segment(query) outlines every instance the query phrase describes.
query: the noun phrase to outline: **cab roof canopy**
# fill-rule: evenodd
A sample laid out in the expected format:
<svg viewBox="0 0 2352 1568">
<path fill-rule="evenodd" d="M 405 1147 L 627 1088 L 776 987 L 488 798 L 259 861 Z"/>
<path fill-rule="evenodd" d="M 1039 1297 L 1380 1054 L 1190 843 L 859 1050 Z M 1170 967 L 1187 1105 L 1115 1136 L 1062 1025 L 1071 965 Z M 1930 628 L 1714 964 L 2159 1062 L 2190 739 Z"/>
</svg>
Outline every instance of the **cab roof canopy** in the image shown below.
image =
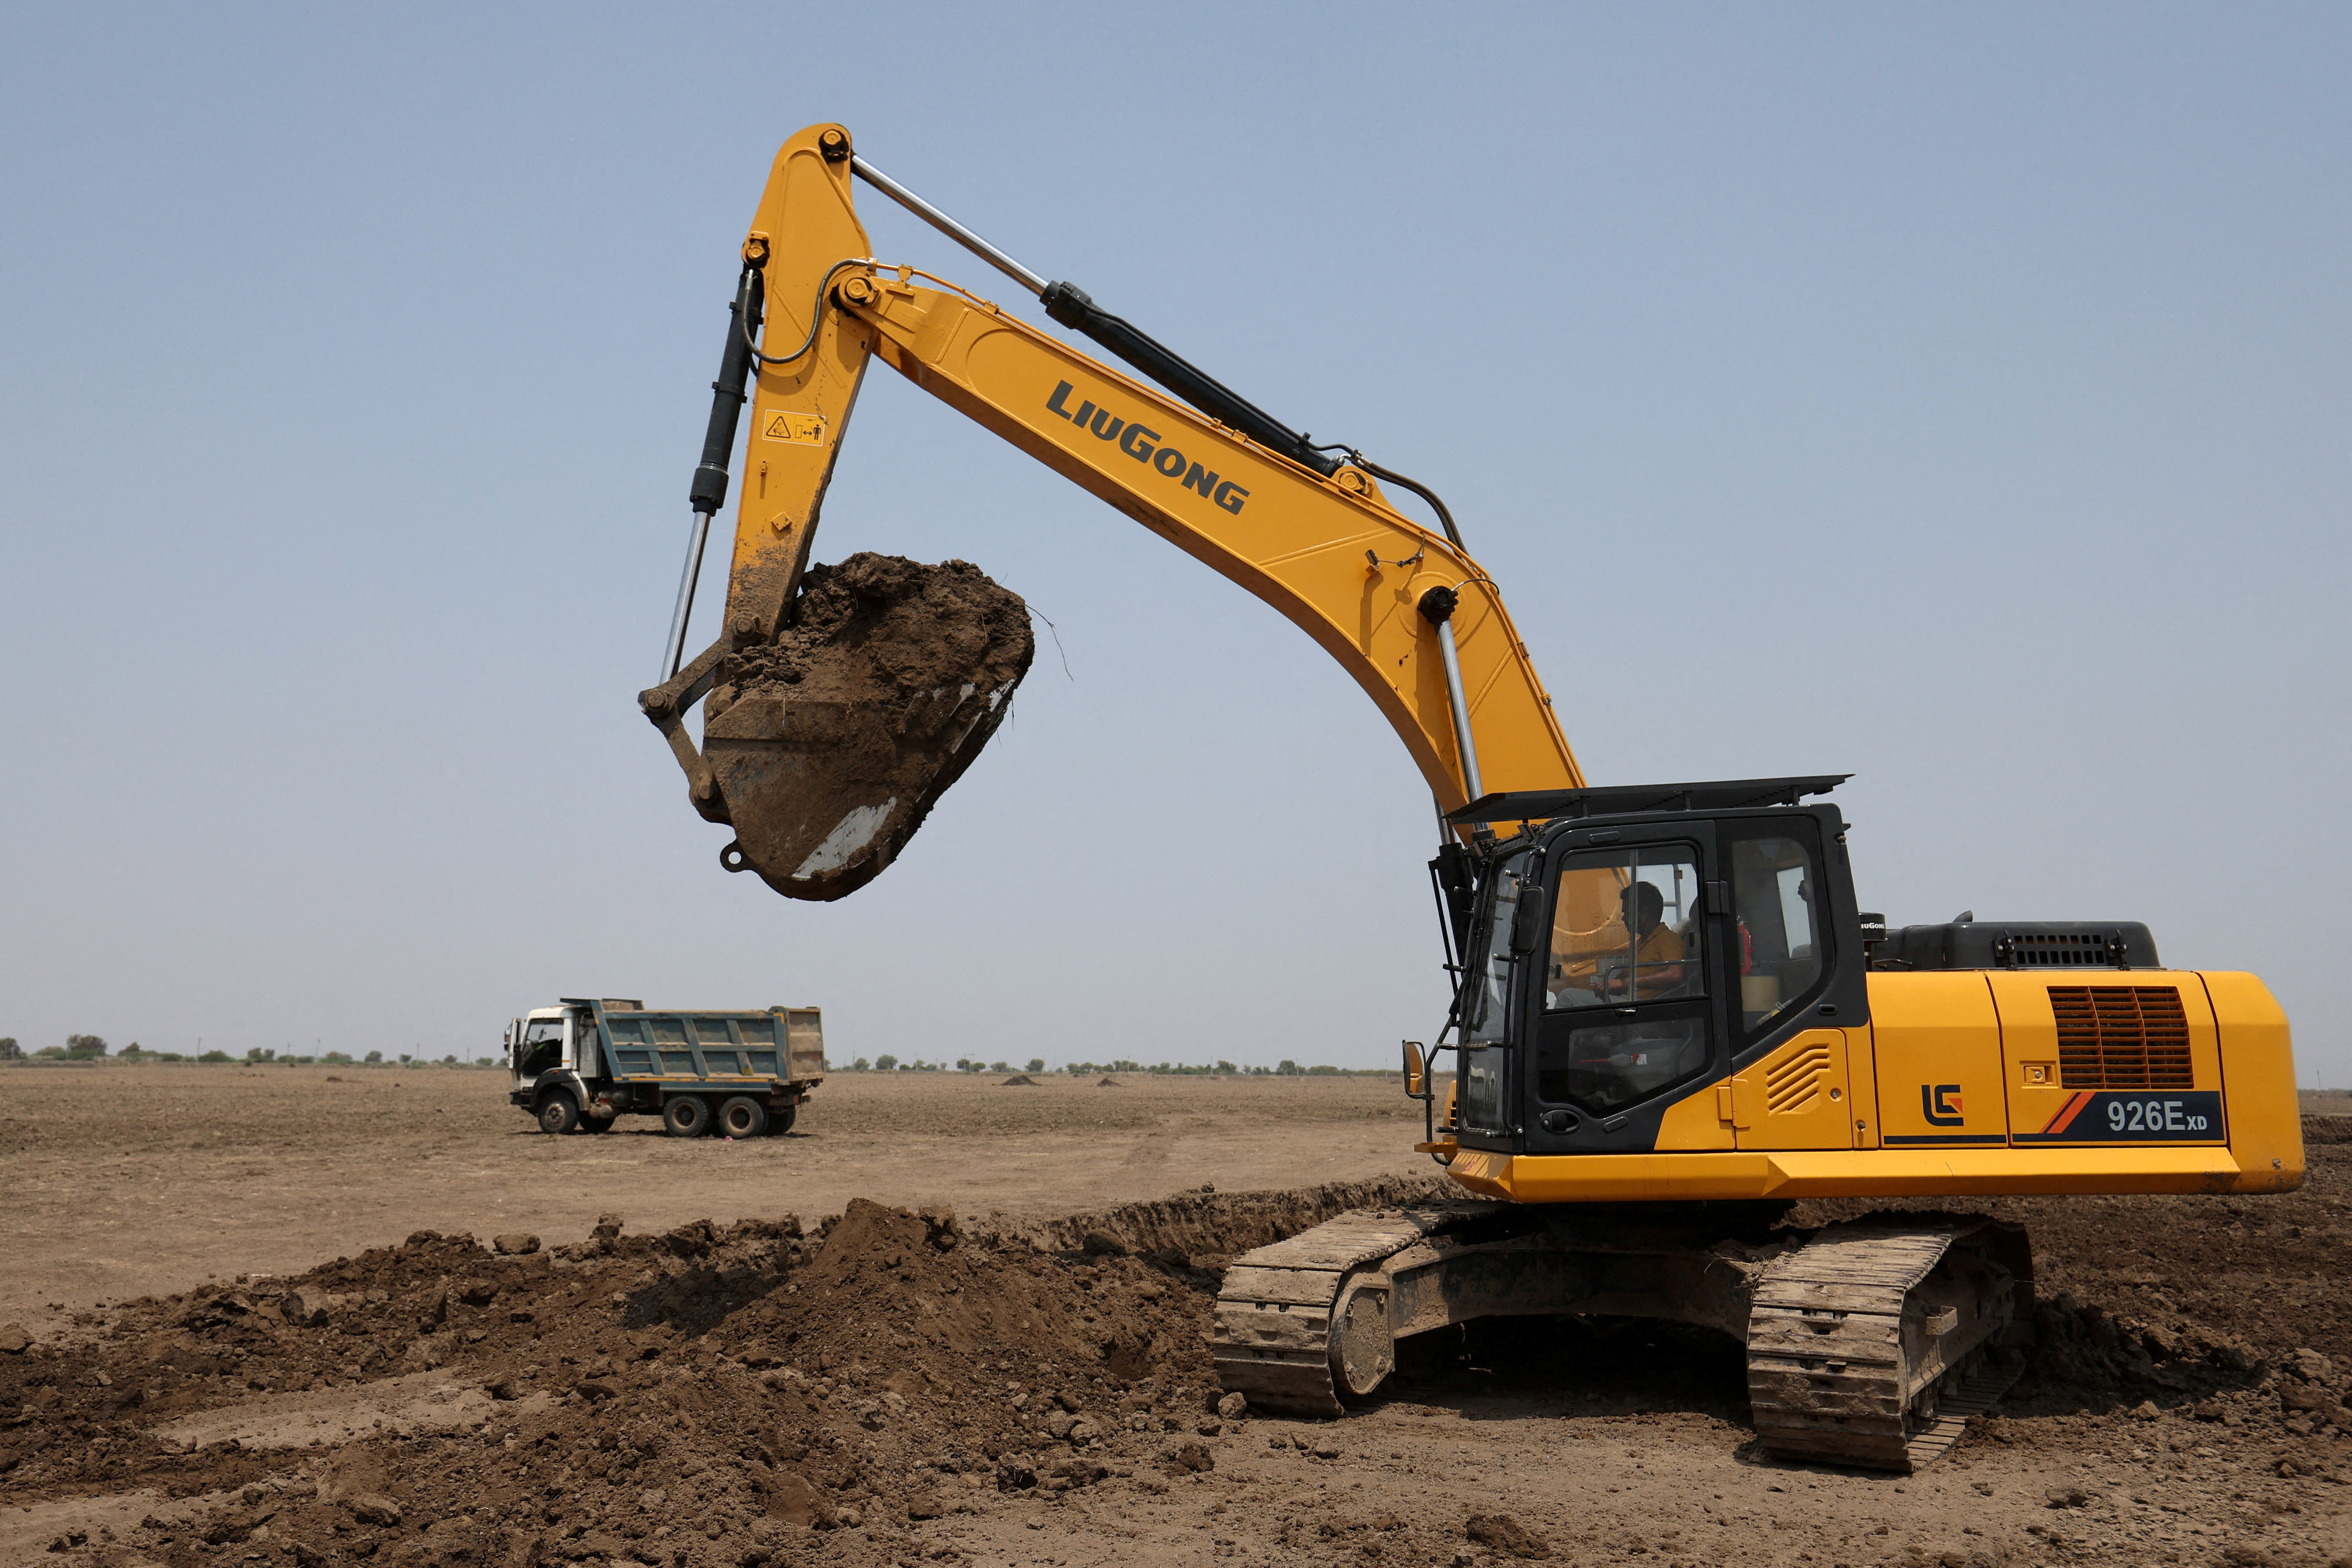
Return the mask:
<svg viewBox="0 0 2352 1568">
<path fill-rule="evenodd" d="M 1655 813 L 1705 812 L 1800 804 L 1805 796 L 1827 794 L 1853 775 L 1841 774 L 1759 779 L 1493 793 L 1448 815 L 1444 820 L 1454 825 L 1542 820 Z"/>
</svg>

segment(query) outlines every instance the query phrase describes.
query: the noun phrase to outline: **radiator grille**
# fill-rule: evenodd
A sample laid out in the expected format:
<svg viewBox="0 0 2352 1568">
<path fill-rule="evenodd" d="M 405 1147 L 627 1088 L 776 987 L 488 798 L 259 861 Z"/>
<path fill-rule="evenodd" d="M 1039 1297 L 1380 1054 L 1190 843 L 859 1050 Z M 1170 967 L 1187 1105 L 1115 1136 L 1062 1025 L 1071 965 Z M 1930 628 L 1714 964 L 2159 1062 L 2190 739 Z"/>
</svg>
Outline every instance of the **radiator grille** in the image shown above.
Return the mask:
<svg viewBox="0 0 2352 1568">
<path fill-rule="evenodd" d="M 2186 1015 L 2177 988 L 2150 986 L 2053 986 L 2048 991 L 2056 1019 L 2062 1087 L 2071 1089 L 2186 1089 L 2193 1087 Z"/>
<path fill-rule="evenodd" d="M 1816 1042 L 1771 1069 L 1767 1075 L 1766 1092 L 1768 1113 L 1790 1113 L 1809 1105 L 1818 1095 L 1831 1068 L 1831 1053 L 1827 1044 Z"/>
</svg>

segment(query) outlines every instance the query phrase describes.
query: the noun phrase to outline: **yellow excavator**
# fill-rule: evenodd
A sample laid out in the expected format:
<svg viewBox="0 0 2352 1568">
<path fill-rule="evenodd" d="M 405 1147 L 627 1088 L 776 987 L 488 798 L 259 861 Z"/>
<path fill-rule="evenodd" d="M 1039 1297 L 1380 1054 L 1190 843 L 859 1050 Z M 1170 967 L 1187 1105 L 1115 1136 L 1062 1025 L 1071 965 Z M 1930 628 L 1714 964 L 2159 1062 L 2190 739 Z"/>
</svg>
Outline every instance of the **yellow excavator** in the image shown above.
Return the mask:
<svg viewBox="0 0 2352 1568">
<path fill-rule="evenodd" d="M 693 506 L 696 524 L 660 684 L 639 700 L 685 766 L 696 809 L 738 831 L 723 859 L 790 890 L 795 866 L 759 863 L 761 822 L 826 763 L 827 730 L 785 700 L 729 705 L 697 748 L 684 723 L 730 657 L 789 631 L 828 478 L 871 356 L 1274 606 L 1345 667 L 1390 721 L 1436 797 L 1442 840 L 1431 870 L 1456 994 L 1435 1051 L 1404 1045 L 1405 1089 L 1424 1104 L 1424 1150 L 1474 1198 L 1342 1217 L 1235 1259 L 1225 1274 L 1212 1335 L 1220 1376 L 1258 1409 L 1332 1416 L 1380 1389 L 1414 1337 L 1484 1317 L 1583 1314 L 1656 1318 L 1717 1329 L 1746 1345 L 1753 1419 L 1763 1445 L 1786 1457 L 1904 1471 L 1935 1458 L 2019 1373 L 2031 1321 L 2032 1254 L 2021 1228 L 1969 1213 L 1891 1213 L 1803 1231 L 1778 1224 L 1794 1199 L 1978 1199 L 2014 1194 L 2282 1193 L 2305 1175 L 2287 1018 L 2255 975 L 2165 968 L 2141 923 L 1958 920 L 1895 930 L 1857 904 L 1833 776 L 1588 786 L 1502 599 L 1432 491 L 1343 445 L 1313 443 L 1066 284 L 1032 271 L 871 166 L 835 123 L 803 130 L 780 149 L 748 236 Z M 1132 367 L 1127 375 L 980 295 L 909 267 L 876 262 L 851 195 L 867 182 L 1038 297 L 1045 314 Z M 751 420 L 724 624 L 709 651 L 682 657 L 701 543 L 720 504 L 747 384 Z M 830 865 L 879 853 L 861 827 L 895 805 L 856 805 L 828 836 Z M 993 724 L 958 720 L 932 761 L 951 779 Z M 1397 510 L 1387 486 L 1421 495 L 1440 522 L 1432 530 Z"/>
</svg>

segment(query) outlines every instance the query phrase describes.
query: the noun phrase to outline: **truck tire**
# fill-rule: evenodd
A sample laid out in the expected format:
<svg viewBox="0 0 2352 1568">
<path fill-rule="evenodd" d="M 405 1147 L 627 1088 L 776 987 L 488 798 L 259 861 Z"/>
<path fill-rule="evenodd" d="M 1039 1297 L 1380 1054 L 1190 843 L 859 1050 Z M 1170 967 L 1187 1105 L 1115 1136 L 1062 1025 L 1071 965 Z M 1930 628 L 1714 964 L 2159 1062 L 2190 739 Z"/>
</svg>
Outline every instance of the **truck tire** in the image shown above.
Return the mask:
<svg viewBox="0 0 2352 1568">
<path fill-rule="evenodd" d="M 710 1131 L 713 1120 L 709 1102 L 698 1095 L 681 1094 L 672 1098 L 664 1104 L 663 1121 L 666 1132 L 672 1136 L 692 1137 L 704 1135 Z"/>
<path fill-rule="evenodd" d="M 547 1134 L 567 1134 L 578 1131 L 583 1121 L 578 1102 L 568 1091 L 557 1090 L 546 1095 L 538 1108 L 537 1118 L 541 1130 Z"/>
<path fill-rule="evenodd" d="M 583 1132 L 599 1133 L 611 1131 L 616 1123 L 618 1116 L 602 1118 L 583 1113 L 581 1120 L 581 1129 Z"/>
<path fill-rule="evenodd" d="M 796 1118 L 797 1105 L 793 1104 L 769 1114 L 766 1131 L 769 1135 L 782 1135 L 789 1131 Z"/>
<path fill-rule="evenodd" d="M 716 1132 L 731 1139 L 750 1139 L 763 1135 L 770 1119 L 766 1109 L 760 1101 L 750 1097 L 738 1095 L 728 1098 L 718 1108 Z"/>
</svg>

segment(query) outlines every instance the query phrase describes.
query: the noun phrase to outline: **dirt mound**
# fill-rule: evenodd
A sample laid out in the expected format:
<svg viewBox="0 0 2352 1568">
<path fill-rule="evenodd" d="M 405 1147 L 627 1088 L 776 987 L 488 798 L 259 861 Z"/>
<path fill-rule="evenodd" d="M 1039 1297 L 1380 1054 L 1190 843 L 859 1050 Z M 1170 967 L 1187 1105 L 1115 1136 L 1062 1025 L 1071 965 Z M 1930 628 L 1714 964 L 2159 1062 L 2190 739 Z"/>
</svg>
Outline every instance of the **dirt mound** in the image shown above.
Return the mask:
<svg viewBox="0 0 2352 1568">
<path fill-rule="evenodd" d="M 1158 1200 L 1076 1214 L 1011 1228 L 1004 1237 L 1041 1250 L 1139 1254 L 1167 1265 L 1218 1270 L 1230 1257 L 1284 1238 L 1349 1210 L 1370 1210 L 1465 1198 L 1462 1189 L 1433 1172 L 1431 1175 L 1327 1184 L 1307 1188 L 1222 1194 L 1204 1189 Z"/>
<path fill-rule="evenodd" d="M 1465 1536 L 1470 1542 L 1487 1547 L 1497 1554 L 1524 1559 L 1549 1558 L 1553 1554 L 1546 1542 L 1529 1532 L 1510 1515 L 1472 1515 L 1465 1521 Z"/>
<path fill-rule="evenodd" d="M 1093 1087 L 1099 1088 L 1119 1088 L 1124 1086 L 1120 1081 L 1109 1077 L 1106 1076 L 1097 1079 Z"/>
<path fill-rule="evenodd" d="M 1025 1074 L 1017 1074 L 1001 1082 L 1000 1087 L 1038 1087 L 1034 1080 Z"/>
<path fill-rule="evenodd" d="M 746 863 L 777 891 L 800 900 L 832 900 L 856 889 L 885 868 L 993 734 L 1034 656 L 1034 639 L 1024 602 L 964 561 L 925 565 L 899 557 L 864 552 L 807 570 L 791 622 L 770 642 L 740 647 L 722 662 L 705 708 L 705 751 Z"/>
<path fill-rule="evenodd" d="M 2306 1144 L 2336 1145 L 2352 1143 L 2352 1116 L 2332 1115 L 2315 1115 L 2303 1118 L 2304 1134 Z"/>
<path fill-rule="evenodd" d="M 813 1235 L 792 1217 L 628 1237 L 610 1215 L 583 1244 L 508 1253 L 428 1232 L 286 1281 L 223 1286 L 117 1310 L 96 1339 L 0 1356 L 0 1474 L 24 1501 L 148 1488 L 185 1500 L 244 1486 L 229 1500 L 152 1517 L 134 1544 L 169 1562 L 194 1562 L 201 1549 L 268 1539 L 302 1563 L 399 1542 L 420 1563 L 637 1554 L 658 1538 L 665 1564 L 786 1561 L 809 1531 L 853 1524 L 887 1532 L 1000 1490 L 1055 1492 L 1203 1468 L 1218 1396 L 1203 1339 L 1216 1275 L 1127 1252 L 1043 1251 L 1026 1237 L 971 1236 L 948 1212 L 908 1213 L 859 1201 Z M 322 1459 L 301 1462 L 317 1409 L 366 1396 L 375 1415 Z"/>
</svg>

